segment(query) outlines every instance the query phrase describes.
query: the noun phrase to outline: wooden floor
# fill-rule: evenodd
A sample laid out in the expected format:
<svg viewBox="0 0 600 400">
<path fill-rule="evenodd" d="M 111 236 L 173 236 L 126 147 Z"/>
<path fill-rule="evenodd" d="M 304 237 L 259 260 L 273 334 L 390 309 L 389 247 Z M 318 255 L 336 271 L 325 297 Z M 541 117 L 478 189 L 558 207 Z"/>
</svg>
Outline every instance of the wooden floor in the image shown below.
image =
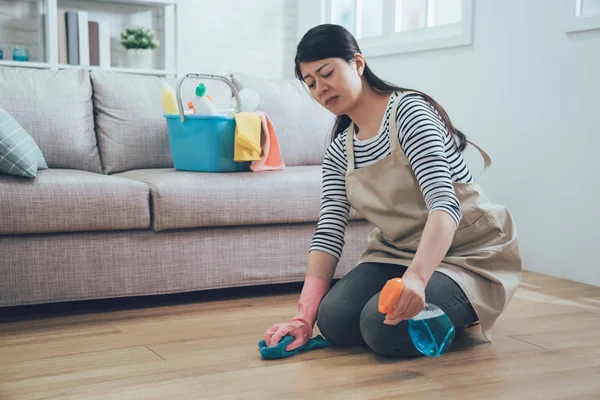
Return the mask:
<svg viewBox="0 0 600 400">
<path fill-rule="evenodd" d="M 495 329 L 493 344 L 483 342 L 476 328 L 458 335 L 452 352 L 438 359 L 395 360 L 380 358 L 363 348 L 317 350 L 278 361 L 261 361 L 256 345 L 268 325 L 289 319 L 295 311 L 299 287 L 274 291 L 232 291 L 190 296 L 145 299 L 143 303 L 120 300 L 72 305 L 62 309 L 32 308 L 14 310 L 0 319 L 0 399 L 317 399 L 584 399 L 600 399 L 600 288 L 526 273 L 523 285 Z"/>
</svg>

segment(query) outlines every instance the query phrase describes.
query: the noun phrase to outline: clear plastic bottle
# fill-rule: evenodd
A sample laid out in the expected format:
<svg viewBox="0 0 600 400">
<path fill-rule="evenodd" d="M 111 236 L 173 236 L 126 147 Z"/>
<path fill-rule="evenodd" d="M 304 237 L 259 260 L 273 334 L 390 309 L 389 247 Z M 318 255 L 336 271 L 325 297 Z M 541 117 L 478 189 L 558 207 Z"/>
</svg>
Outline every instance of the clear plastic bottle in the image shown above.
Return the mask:
<svg viewBox="0 0 600 400">
<path fill-rule="evenodd" d="M 447 315 L 438 307 L 430 303 L 426 303 L 422 311 L 414 317 L 408 321 L 408 330 L 410 338 L 417 350 L 426 356 L 431 357 L 436 357 L 440 356 L 448 351 L 455 337 L 455 328 Z M 378 308 L 380 312 L 386 314 L 392 312 L 395 302 L 401 294 L 404 288 L 404 283 L 401 278 L 395 278 L 388 281 L 380 293 Z"/>
</svg>

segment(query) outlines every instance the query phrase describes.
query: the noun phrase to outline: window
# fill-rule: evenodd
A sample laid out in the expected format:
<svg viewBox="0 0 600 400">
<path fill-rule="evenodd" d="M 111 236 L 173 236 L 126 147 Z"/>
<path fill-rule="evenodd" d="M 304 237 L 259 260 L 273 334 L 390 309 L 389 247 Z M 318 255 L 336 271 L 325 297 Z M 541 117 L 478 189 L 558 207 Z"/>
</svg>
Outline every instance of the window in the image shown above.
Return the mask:
<svg viewBox="0 0 600 400">
<path fill-rule="evenodd" d="M 565 19 L 565 32 L 570 33 L 598 29 L 600 29 L 600 0 L 563 0 L 565 9 L 564 11 Z"/>
<path fill-rule="evenodd" d="M 409 30 L 420 29 L 428 27 L 439 26 L 461 22 L 461 16 L 462 0 L 396 0 L 395 21 L 395 31 L 400 32 Z"/>
<path fill-rule="evenodd" d="M 324 0 L 325 21 L 344 26 L 355 35 L 363 52 L 367 55 L 375 56 L 465 45 L 471 44 L 472 34 L 473 0 Z"/>
<path fill-rule="evenodd" d="M 600 0 L 580 0 L 576 2 L 576 15 L 579 17 L 587 17 L 591 16 L 600 15 Z"/>
</svg>

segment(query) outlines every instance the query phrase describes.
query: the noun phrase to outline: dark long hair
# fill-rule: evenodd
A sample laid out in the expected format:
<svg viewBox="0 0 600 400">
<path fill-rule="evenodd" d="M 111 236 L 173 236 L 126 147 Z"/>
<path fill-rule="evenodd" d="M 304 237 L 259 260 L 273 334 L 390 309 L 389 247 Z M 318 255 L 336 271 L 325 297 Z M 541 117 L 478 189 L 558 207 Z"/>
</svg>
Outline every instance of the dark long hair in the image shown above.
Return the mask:
<svg viewBox="0 0 600 400">
<path fill-rule="evenodd" d="M 295 75 L 299 80 L 304 81 L 300 69 L 300 62 L 310 62 L 330 58 L 341 58 L 350 63 L 356 53 L 362 53 L 354 36 L 346 29 L 340 25 L 328 24 L 323 24 L 310 29 L 303 37 L 298 45 L 295 60 Z M 383 80 L 374 74 L 365 61 L 364 75 L 366 82 L 374 92 L 381 95 L 390 94 L 397 91 L 402 92 L 408 91 L 418 93 L 428 101 L 440 115 L 446 127 L 453 136 L 458 139 L 458 147 L 460 152 L 466 148 L 466 136 L 454 126 L 443 107 L 428 95 L 420 91 L 399 87 Z M 337 117 L 332 132 L 331 141 L 335 140 L 337 136 L 350 126 L 351 120 L 349 116 L 345 114 Z"/>
</svg>

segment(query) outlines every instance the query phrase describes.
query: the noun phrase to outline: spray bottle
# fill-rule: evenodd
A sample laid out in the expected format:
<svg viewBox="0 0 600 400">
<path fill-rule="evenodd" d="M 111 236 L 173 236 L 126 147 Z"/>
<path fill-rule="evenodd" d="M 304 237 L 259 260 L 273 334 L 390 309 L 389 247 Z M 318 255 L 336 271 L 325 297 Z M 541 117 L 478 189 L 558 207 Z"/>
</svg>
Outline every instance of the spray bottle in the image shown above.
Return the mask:
<svg viewBox="0 0 600 400">
<path fill-rule="evenodd" d="M 425 303 L 423 310 L 413 318 L 408 321 L 408 329 L 409 335 L 415 347 L 423 354 L 430 357 L 438 357 L 448 351 L 455 337 L 455 328 L 447 315 L 438 307 L 429 303 Z M 397 300 L 404 289 L 404 281 L 400 278 L 395 278 L 388 281 L 380 293 L 378 308 L 379 312 L 386 314 L 391 313 Z"/>
</svg>

